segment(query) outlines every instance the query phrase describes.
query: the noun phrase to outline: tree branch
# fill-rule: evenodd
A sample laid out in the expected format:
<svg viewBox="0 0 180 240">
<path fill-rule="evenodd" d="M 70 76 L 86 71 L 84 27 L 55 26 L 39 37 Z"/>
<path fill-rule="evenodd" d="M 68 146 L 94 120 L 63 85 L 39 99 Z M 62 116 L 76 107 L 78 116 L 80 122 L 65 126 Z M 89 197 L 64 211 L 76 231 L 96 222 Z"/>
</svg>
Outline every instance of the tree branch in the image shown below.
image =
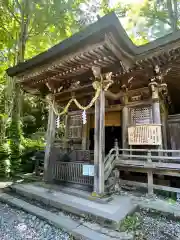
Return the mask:
<svg viewBox="0 0 180 240">
<path fill-rule="evenodd" d="M 20 24 L 20 21 L 9 7 L 5 2 L 4 0 L 4 4 L 6 7 L 11 16 Z"/>
</svg>

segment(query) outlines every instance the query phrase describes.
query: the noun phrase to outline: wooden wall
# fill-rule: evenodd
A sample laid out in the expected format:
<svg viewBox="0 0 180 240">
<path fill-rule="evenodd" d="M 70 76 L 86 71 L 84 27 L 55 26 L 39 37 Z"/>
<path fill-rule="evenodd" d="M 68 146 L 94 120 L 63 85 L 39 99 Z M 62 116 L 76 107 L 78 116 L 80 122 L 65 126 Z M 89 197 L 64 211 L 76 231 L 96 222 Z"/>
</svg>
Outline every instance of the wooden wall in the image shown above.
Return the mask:
<svg viewBox="0 0 180 240">
<path fill-rule="evenodd" d="M 105 126 L 121 126 L 121 112 L 119 111 L 115 111 L 113 112 L 106 112 L 105 115 Z M 93 114 L 91 115 L 90 116 L 90 128 L 94 128 L 94 114 Z"/>
<path fill-rule="evenodd" d="M 169 142 L 169 148 L 173 149 L 174 150 L 180 150 L 180 114 L 176 115 L 172 115 L 168 116 L 168 132 L 169 138 L 168 136 Z"/>
</svg>

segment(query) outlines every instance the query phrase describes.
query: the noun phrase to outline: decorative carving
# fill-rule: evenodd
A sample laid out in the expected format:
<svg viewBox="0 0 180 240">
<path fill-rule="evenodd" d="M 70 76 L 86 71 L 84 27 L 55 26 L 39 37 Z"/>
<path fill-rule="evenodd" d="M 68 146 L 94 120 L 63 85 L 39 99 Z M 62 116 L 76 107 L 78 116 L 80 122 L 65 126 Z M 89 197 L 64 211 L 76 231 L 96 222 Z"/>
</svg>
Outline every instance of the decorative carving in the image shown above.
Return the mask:
<svg viewBox="0 0 180 240">
<path fill-rule="evenodd" d="M 114 193 L 114 192 L 116 193 L 120 191 L 121 190 L 120 183 L 120 173 L 118 169 L 117 168 L 113 170 L 110 176 L 107 180 L 106 186 L 109 192 L 110 193 Z"/>
<path fill-rule="evenodd" d="M 79 87 L 80 87 L 80 81 L 76 81 L 72 82 L 69 88 L 71 89 L 75 89 Z"/>
<path fill-rule="evenodd" d="M 149 85 L 151 89 L 152 93 L 152 99 L 155 100 L 159 99 L 159 92 L 164 93 L 162 94 L 168 95 L 167 88 L 167 84 L 163 82 L 164 78 L 170 70 L 170 68 L 165 69 L 163 72 L 161 70 L 159 66 L 157 64 L 154 69 L 155 76 L 151 79 Z"/>
<path fill-rule="evenodd" d="M 142 99 L 142 95 L 140 94 L 138 95 L 136 95 L 131 97 L 131 101 L 134 101 L 132 102 L 136 101 L 140 101 Z"/>
<path fill-rule="evenodd" d="M 96 66 L 93 66 L 92 69 L 93 74 L 95 78 L 100 78 L 101 74 L 101 68 Z"/>
</svg>

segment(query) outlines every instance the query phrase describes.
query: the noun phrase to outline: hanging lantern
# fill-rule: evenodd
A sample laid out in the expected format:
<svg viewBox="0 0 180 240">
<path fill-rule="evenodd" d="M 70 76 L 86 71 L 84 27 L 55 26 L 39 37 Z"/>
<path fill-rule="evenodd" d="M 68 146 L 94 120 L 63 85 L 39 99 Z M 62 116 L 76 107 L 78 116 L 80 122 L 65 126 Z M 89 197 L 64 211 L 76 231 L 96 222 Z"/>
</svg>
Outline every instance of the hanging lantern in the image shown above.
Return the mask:
<svg viewBox="0 0 180 240">
<path fill-rule="evenodd" d="M 83 124 L 86 124 L 87 122 L 86 113 L 85 109 L 82 113 L 82 118 Z"/>
</svg>

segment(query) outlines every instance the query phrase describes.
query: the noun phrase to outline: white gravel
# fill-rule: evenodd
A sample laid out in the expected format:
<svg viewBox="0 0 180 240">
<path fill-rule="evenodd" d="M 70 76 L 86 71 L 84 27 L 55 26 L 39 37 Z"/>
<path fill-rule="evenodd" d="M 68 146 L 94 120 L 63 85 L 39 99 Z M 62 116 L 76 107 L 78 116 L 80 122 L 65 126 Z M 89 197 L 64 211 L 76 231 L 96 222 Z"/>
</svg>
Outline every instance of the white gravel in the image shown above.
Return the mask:
<svg viewBox="0 0 180 240">
<path fill-rule="evenodd" d="M 137 230 L 137 239 L 156 240 L 180 240 L 180 221 L 178 221 L 172 220 L 162 215 L 157 213 L 151 214 L 144 210 L 140 213 L 141 220 L 140 229 Z"/>
<path fill-rule="evenodd" d="M 27 240 L 25 239 L 32 240 L 45 240 L 43 239 L 52 240 L 71 240 L 72 238 L 69 234 L 55 227 L 48 224 L 44 221 L 39 219 L 32 215 L 17 209 L 11 207 L 5 204 L 0 203 L 0 240 Z"/>
</svg>

